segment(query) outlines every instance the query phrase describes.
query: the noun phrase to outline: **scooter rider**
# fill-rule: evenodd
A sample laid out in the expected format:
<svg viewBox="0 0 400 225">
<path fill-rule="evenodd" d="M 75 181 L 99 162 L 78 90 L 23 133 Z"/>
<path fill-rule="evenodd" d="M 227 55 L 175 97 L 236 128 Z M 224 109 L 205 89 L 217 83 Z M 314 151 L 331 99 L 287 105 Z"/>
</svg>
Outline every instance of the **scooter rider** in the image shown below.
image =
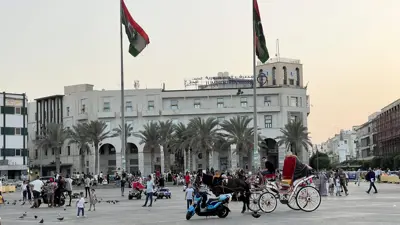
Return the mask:
<svg viewBox="0 0 400 225">
<path fill-rule="evenodd" d="M 202 184 L 201 178 L 203 174 L 203 172 L 202 170 L 198 170 L 198 173 L 195 182 L 195 189 L 198 194 L 202 197 L 202 202 L 200 206 L 201 210 L 206 210 L 206 205 L 208 198 L 208 194 L 207 190 L 204 185 L 202 187 L 201 183 Z"/>
</svg>

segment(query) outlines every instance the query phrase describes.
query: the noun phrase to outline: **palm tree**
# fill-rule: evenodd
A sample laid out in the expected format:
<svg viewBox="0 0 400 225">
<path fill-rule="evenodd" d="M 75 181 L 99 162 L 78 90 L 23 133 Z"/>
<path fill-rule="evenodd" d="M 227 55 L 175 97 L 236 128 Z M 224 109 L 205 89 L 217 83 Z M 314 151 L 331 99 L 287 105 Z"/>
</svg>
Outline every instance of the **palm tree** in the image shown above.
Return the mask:
<svg viewBox="0 0 400 225">
<path fill-rule="evenodd" d="M 77 123 L 79 124 L 73 126 L 72 130 L 69 130 L 69 144 L 74 144 L 78 147 L 80 156 L 81 170 L 81 172 L 85 172 L 85 156 L 90 154 L 90 148 L 88 144 L 89 140 L 87 135 L 86 134 L 85 129 L 85 125 L 80 123 Z"/>
<path fill-rule="evenodd" d="M 56 173 L 60 173 L 60 165 L 61 167 L 60 154 L 61 148 L 63 147 L 64 143 L 68 138 L 69 136 L 68 131 L 64 128 L 62 124 L 49 123 L 46 128 L 44 134 L 40 136 L 36 142 L 37 147 L 43 149 L 50 149 L 55 152 L 55 157 Z"/>
<path fill-rule="evenodd" d="M 99 174 L 100 170 L 99 153 L 99 144 L 104 140 L 111 137 L 110 135 L 110 131 L 106 131 L 107 127 L 106 123 L 102 121 L 96 120 L 94 121 L 90 121 L 90 122 L 86 124 L 85 122 L 84 126 L 85 134 L 88 138 L 88 142 L 94 145 L 95 151 L 95 174 Z"/>
<path fill-rule="evenodd" d="M 219 124 L 217 118 L 210 117 L 205 120 L 199 117 L 195 117 L 190 120 L 188 126 L 188 135 L 190 138 L 188 141 L 189 145 L 196 153 L 200 153 L 205 154 L 206 168 L 209 168 L 209 156 L 210 152 L 214 150 L 214 146 L 216 142 L 218 142 L 222 138 L 217 127 Z"/>
<path fill-rule="evenodd" d="M 302 154 L 302 146 L 308 153 L 309 147 L 313 145 L 312 144 L 310 139 L 309 134 L 307 127 L 304 127 L 302 122 L 297 120 L 294 120 L 285 125 L 285 127 L 280 129 L 282 136 L 277 137 L 278 141 L 278 145 L 280 145 L 285 144 L 288 151 L 290 150 L 293 154 L 297 155 Z"/>
<path fill-rule="evenodd" d="M 227 133 L 222 134 L 226 139 L 228 145 L 236 144 L 236 153 L 240 156 L 239 162 L 239 166 L 243 169 L 243 156 L 248 156 L 248 164 L 249 168 L 252 168 L 253 150 L 254 133 L 254 129 L 248 127 L 253 118 L 237 116 L 224 121 L 221 125 L 222 129 Z"/>
<path fill-rule="evenodd" d="M 181 122 L 174 126 L 174 130 L 172 138 L 170 142 L 170 147 L 175 153 L 181 151 L 186 151 L 186 157 L 185 161 L 189 163 L 189 168 L 182 168 L 185 169 L 189 169 L 190 172 L 190 162 L 191 162 L 190 151 L 188 140 L 189 140 L 187 128 L 187 126 Z"/>
<path fill-rule="evenodd" d="M 125 144 L 126 142 L 125 150 L 125 159 L 128 157 L 126 157 L 129 152 L 128 150 L 129 148 L 129 144 L 127 142 L 128 137 L 132 136 L 133 132 L 133 126 L 130 124 L 125 124 Z M 113 135 L 112 133 L 111 137 L 121 137 L 122 135 L 122 127 L 120 124 L 119 127 L 113 129 Z M 124 168 L 125 171 L 127 171 L 127 168 Z"/>
<path fill-rule="evenodd" d="M 172 140 L 174 129 L 174 125 L 171 120 L 166 120 L 168 121 L 159 121 L 159 130 L 160 138 L 159 142 L 161 146 L 163 146 L 164 161 L 164 165 L 167 170 L 167 171 L 171 169 L 170 164 L 170 157 L 171 153 L 169 149 L 168 148 L 169 145 Z"/>
<path fill-rule="evenodd" d="M 141 139 L 140 144 L 145 144 L 144 148 L 150 150 L 151 156 L 151 171 L 155 170 L 154 169 L 154 160 L 155 150 L 159 148 L 160 137 L 159 130 L 159 126 L 157 123 L 153 122 L 149 122 L 149 123 L 144 125 L 143 130 L 139 131 L 139 134 L 135 134 L 133 135 Z"/>
</svg>

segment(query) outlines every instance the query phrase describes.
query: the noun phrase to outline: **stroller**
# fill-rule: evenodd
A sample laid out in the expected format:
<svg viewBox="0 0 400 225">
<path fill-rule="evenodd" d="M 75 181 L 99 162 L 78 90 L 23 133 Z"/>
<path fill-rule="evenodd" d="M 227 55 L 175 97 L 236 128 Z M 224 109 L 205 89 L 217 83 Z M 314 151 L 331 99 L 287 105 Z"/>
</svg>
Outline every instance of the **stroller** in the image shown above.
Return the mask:
<svg viewBox="0 0 400 225">
<path fill-rule="evenodd" d="M 132 190 L 129 191 L 128 199 L 131 200 L 134 198 L 139 199 L 141 199 L 143 191 L 144 189 L 145 191 L 145 186 L 137 180 L 135 181 L 133 181 L 131 185 L 132 186 Z"/>
</svg>

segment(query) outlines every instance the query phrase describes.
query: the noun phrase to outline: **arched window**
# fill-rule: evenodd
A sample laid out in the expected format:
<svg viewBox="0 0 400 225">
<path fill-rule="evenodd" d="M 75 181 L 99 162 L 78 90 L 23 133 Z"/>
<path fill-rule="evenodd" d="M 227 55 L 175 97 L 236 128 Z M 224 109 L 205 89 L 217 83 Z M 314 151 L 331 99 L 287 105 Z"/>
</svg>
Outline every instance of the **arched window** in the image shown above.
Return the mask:
<svg viewBox="0 0 400 225">
<path fill-rule="evenodd" d="M 299 86 L 300 86 L 300 72 L 299 68 L 296 68 L 296 85 Z"/>
<path fill-rule="evenodd" d="M 287 85 L 287 69 L 284 65 L 283 70 L 284 75 L 283 84 L 286 85 Z"/>
<path fill-rule="evenodd" d="M 272 70 L 272 85 L 276 85 L 276 67 L 273 67 Z"/>
</svg>

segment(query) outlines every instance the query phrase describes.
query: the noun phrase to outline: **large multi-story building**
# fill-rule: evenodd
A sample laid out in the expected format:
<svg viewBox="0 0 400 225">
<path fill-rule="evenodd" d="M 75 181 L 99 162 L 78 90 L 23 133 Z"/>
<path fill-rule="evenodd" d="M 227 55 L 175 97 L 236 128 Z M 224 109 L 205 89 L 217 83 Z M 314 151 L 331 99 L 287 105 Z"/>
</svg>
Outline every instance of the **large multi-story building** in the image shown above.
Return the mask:
<svg viewBox="0 0 400 225">
<path fill-rule="evenodd" d="M 371 160 L 375 155 L 376 150 L 377 152 L 376 140 L 376 136 L 377 132 L 376 127 L 376 118 L 379 114 L 381 112 L 376 112 L 368 117 L 368 121 L 361 125 L 356 127 L 355 131 L 356 131 L 357 138 L 356 151 L 356 158 L 359 160 Z"/>
<path fill-rule="evenodd" d="M 28 139 L 27 118 L 27 98 L 25 94 L 6 93 L 2 92 L 0 95 L 0 108 L 1 106 L 0 121 L 1 132 L 0 141 L 1 154 L 0 165 L 0 177 L 7 177 L 10 179 L 18 179 L 22 175 L 26 175 L 29 161 L 28 160 L 27 143 Z"/>
<path fill-rule="evenodd" d="M 376 153 L 377 156 L 387 157 L 391 157 L 395 155 L 400 154 L 400 98 L 394 102 L 383 108 L 379 114 L 376 119 L 376 143 L 378 147 Z"/>
<path fill-rule="evenodd" d="M 175 123 L 188 124 L 189 120 L 195 117 L 207 118 L 211 116 L 217 118 L 221 122 L 237 115 L 253 117 L 253 107 L 257 104 L 259 132 L 266 140 L 270 150 L 270 156 L 276 165 L 282 167 L 286 146 L 277 146 L 275 138 L 281 135 L 280 129 L 291 120 L 295 119 L 300 120 L 307 126 L 307 117 L 310 112 L 309 98 L 303 85 L 303 79 L 302 66 L 299 60 L 278 59 L 258 65 L 259 76 L 256 102 L 253 101 L 252 78 L 244 76 L 234 77 L 222 72 L 215 77 L 209 77 L 197 78 L 185 81 L 186 90 L 146 89 L 139 89 L 137 82 L 134 89 L 125 90 L 125 122 L 133 125 L 135 133 L 143 129 L 143 125 L 153 121 L 171 120 Z M 57 95 L 38 99 L 34 102 L 29 104 L 29 128 L 33 133 L 40 134 L 41 130 L 50 122 L 63 123 L 65 127 L 71 127 L 77 123 L 93 120 L 101 120 L 107 124 L 107 131 L 111 131 L 121 125 L 121 94 L 119 90 L 94 90 L 93 85 L 83 84 L 64 87 L 64 95 Z M 132 173 L 140 170 L 143 174 L 147 174 L 162 166 L 163 157 L 158 151 L 152 159 L 150 152 L 136 135 L 128 136 L 129 149 L 128 154 L 123 158 L 121 154 L 121 142 L 119 137 L 109 138 L 100 144 L 100 167 L 102 172 L 110 172 L 122 167 L 125 158 L 126 166 Z M 76 146 L 65 144 L 61 157 L 61 169 L 66 173 L 81 172 L 79 152 Z M 225 169 L 237 167 L 238 159 L 233 145 L 230 151 L 214 152 L 211 158 L 210 165 L 216 169 Z M 37 149 L 32 145 L 31 156 L 33 167 L 43 166 L 44 174 L 54 169 L 54 152 Z M 186 168 L 193 170 L 204 167 L 206 163 L 202 154 L 196 154 L 190 163 L 186 156 L 180 157 Z M 94 172 L 94 155 L 85 162 L 85 172 Z M 308 160 L 308 154 L 303 154 L 304 160 Z M 155 167 L 150 169 L 151 161 Z M 261 156 L 267 154 L 261 151 Z M 195 85 L 194 89 L 188 88 Z"/>
</svg>

